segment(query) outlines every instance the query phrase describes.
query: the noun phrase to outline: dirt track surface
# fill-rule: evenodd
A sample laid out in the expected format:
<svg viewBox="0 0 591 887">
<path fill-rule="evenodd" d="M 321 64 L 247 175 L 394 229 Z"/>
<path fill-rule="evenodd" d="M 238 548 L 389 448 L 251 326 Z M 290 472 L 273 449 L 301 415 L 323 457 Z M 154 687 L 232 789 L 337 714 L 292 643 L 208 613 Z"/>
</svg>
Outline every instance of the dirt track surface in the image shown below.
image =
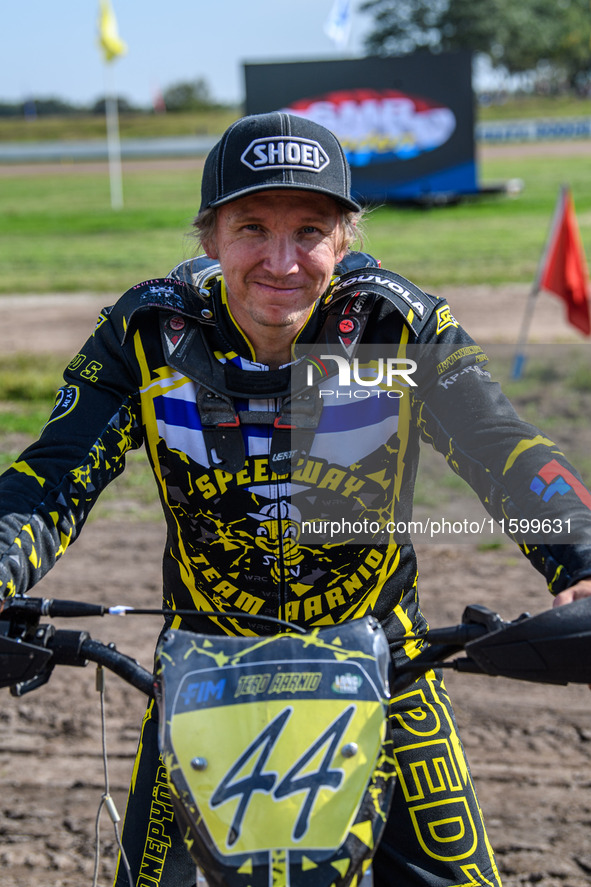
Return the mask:
<svg viewBox="0 0 591 887">
<path fill-rule="evenodd" d="M 505 885 L 541 884 L 545 887 L 582 887 L 591 883 L 591 698 L 585 687 L 542 687 L 503 680 L 452 675 L 447 679 Z M 0 884 L 4 887 L 85 887 L 92 882 L 95 813 L 103 791 L 98 695 L 94 687 L 94 668 L 59 670 L 46 687 L 17 701 L 4 692 L 0 716 Z M 112 521 L 100 518 L 89 523 L 81 538 L 37 590 L 44 596 L 92 600 L 108 604 L 159 605 L 162 528 L 159 523 Z M 419 549 L 424 612 L 434 626 L 457 622 L 467 602 L 485 603 L 509 618 L 546 608 L 550 603 L 543 581 L 511 546 L 479 552 L 472 543 L 455 546 L 422 545 Z M 108 295 L 0 298 L 0 349 L 74 354 L 86 337 L 100 307 L 113 301 Z M 109 674 L 107 678 L 107 742 L 110 758 L 111 792 L 122 815 L 144 703 L 139 694 Z M 527 288 L 509 287 L 491 293 L 482 287 L 450 296 L 454 312 L 477 338 L 514 342 Z M 91 623 L 68 622 L 67 628 L 88 628 L 97 639 L 110 640 L 149 667 L 159 623 L 156 617 L 115 617 Z M 563 321 L 561 305 L 549 296 L 540 300 L 531 335 L 541 342 L 577 338 Z M 110 823 L 103 813 L 100 887 L 111 884 L 115 852 Z M 28 320 L 23 341 L 23 313 Z"/>
</svg>

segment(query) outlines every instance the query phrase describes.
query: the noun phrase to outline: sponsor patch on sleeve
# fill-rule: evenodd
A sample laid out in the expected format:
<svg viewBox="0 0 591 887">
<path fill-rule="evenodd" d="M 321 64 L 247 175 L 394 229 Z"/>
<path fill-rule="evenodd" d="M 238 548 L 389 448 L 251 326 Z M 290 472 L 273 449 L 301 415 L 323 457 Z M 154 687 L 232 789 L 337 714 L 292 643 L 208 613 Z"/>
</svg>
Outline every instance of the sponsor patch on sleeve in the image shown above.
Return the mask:
<svg viewBox="0 0 591 887">
<path fill-rule="evenodd" d="M 441 362 L 437 365 L 437 374 L 442 375 L 450 370 L 455 364 L 464 359 L 469 358 L 472 363 L 484 363 L 488 362 L 488 358 L 479 345 L 473 345 L 465 346 L 458 349 L 448 356 Z"/>
<path fill-rule="evenodd" d="M 57 393 L 55 405 L 45 426 L 46 427 L 53 422 L 63 418 L 71 412 L 72 412 L 79 400 L 80 388 L 76 385 L 70 385 L 60 388 Z"/>
<path fill-rule="evenodd" d="M 458 327 L 458 323 L 452 314 L 449 305 L 443 304 L 436 309 L 437 324 L 436 331 L 436 335 L 438 335 L 443 331 L 449 327 Z"/>
</svg>

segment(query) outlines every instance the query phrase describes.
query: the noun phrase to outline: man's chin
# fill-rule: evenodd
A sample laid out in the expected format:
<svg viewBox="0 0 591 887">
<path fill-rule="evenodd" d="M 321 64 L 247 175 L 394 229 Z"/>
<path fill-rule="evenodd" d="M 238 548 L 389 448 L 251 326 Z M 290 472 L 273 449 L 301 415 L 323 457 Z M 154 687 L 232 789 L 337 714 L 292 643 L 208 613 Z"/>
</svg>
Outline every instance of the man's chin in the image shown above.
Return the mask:
<svg viewBox="0 0 591 887">
<path fill-rule="evenodd" d="M 277 311 L 269 311 L 263 312 L 254 318 L 260 325 L 269 328 L 284 328 L 296 325 L 301 327 L 309 315 L 311 309 L 307 308 L 300 311 L 294 311 L 287 314 L 285 310 L 277 309 Z"/>
</svg>

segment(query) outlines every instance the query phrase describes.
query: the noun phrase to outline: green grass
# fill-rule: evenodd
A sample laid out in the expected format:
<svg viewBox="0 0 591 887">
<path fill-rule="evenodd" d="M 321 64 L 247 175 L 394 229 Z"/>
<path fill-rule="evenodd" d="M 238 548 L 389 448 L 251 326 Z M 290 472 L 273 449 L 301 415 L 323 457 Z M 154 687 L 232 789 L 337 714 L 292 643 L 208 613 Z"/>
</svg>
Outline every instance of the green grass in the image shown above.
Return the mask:
<svg viewBox="0 0 591 887">
<path fill-rule="evenodd" d="M 511 375 L 513 363 L 513 348 L 500 346 L 490 349 L 490 368 L 495 378 L 501 382 L 504 391 L 522 418 L 541 428 L 561 449 L 580 472 L 588 483 L 591 479 L 591 428 L 588 421 L 591 411 L 591 371 L 587 344 L 576 344 L 568 345 L 531 345 L 526 348 L 527 360 L 522 378 L 514 380 Z"/>
<path fill-rule="evenodd" d="M 46 174 L 30 166 L 26 173 L 2 177 L 0 192 L 0 293 L 89 291 L 119 293 L 138 281 L 167 273 L 174 264 L 194 254 L 195 246 L 190 234 L 192 220 L 198 208 L 201 162 L 196 159 L 194 169 L 167 171 L 147 164 L 124 169 L 124 209 L 112 211 L 107 171 L 98 174 L 83 164 L 68 166 L 68 173 Z M 524 181 L 524 190 L 519 196 L 489 195 L 440 209 L 384 207 L 370 213 L 366 248 L 391 267 L 430 290 L 446 285 L 492 284 L 532 281 L 546 236 L 558 190 L 566 182 L 572 187 L 583 244 L 591 251 L 591 149 L 586 156 L 510 156 L 480 162 L 479 184 L 486 186 L 517 178 Z M 238 108 L 197 114 L 122 115 L 122 136 L 220 132 L 239 114 Z M 15 138 L 76 138 L 96 136 L 104 121 L 99 117 L 40 118 L 32 122 L 0 118 L 0 141 Z M 533 97 L 478 110 L 481 120 L 499 117 L 581 115 L 591 114 L 591 102 L 569 98 Z"/>
<path fill-rule="evenodd" d="M 200 173 L 196 165 L 194 170 L 135 169 L 124 172 L 124 209 L 111 210 L 108 176 L 80 168 L 68 175 L 37 173 L 3 178 L 0 193 L 0 293 L 89 291 L 119 293 L 141 280 L 166 274 L 173 265 L 195 253 L 190 224 L 199 204 Z M 584 247 L 591 250 L 591 150 L 588 155 L 563 158 L 537 156 L 487 160 L 480 165 L 480 180 L 483 185 L 520 177 L 526 186 L 520 196 L 490 195 L 439 209 L 384 207 L 371 211 L 367 224 L 367 249 L 382 260 L 383 266 L 393 268 L 428 289 L 449 285 L 532 281 L 546 236 L 558 191 L 563 182 L 571 184 Z"/>
<path fill-rule="evenodd" d="M 33 404 L 41 402 L 52 405 L 54 400 L 55 392 L 62 382 L 61 378 L 64 367 L 64 362 L 62 358 L 46 355 L 13 354 L 9 355 L 0 355 L 0 400 L 19 403 L 29 403 Z M 6 430 L 4 421 L 1 429 Z"/>
<path fill-rule="evenodd" d="M 208 111 L 167 114 L 149 114 L 133 113 L 119 114 L 120 138 L 160 137 L 186 135 L 215 135 L 222 132 L 242 114 L 239 108 L 223 108 Z M 19 141 L 31 141 L 101 139 L 106 138 L 106 125 L 104 115 L 81 115 L 46 116 L 31 120 L 22 118 L 0 117 L 0 142 Z"/>
<path fill-rule="evenodd" d="M 56 391 L 62 383 L 63 360 L 55 356 L 24 354 L 0 356 L 0 473 L 6 470 L 19 456 L 26 447 L 37 439 L 52 409 Z M 161 513 L 155 484 L 143 449 L 127 453 L 125 472 L 105 490 L 91 516 L 91 520 L 101 517 L 118 518 L 131 517 L 142 520 L 160 520 Z"/>
<path fill-rule="evenodd" d="M 0 266 L 3 272 L 1 292 L 96 291 L 121 292 L 140 280 L 165 275 L 175 263 L 193 254 L 194 248 L 189 234 L 199 198 L 200 172 L 131 172 L 125 175 L 124 186 L 125 208 L 119 212 L 111 210 L 108 176 L 82 170 L 69 175 L 29 175 L 3 179 L 0 197 Z"/>
<path fill-rule="evenodd" d="M 238 106 L 204 111 L 162 114 L 146 113 L 120 113 L 119 118 L 121 138 L 154 137 L 188 135 L 220 134 L 244 112 Z M 28 120 L 22 118 L 0 117 L 0 142 L 19 141 L 72 140 L 105 138 L 105 119 L 103 115 L 80 114 L 76 115 L 59 115 Z M 476 118 L 482 121 L 539 117 L 591 116 L 591 100 L 567 96 L 523 96 L 509 99 L 503 103 L 487 106 L 479 105 L 476 110 Z"/>
<path fill-rule="evenodd" d="M 480 105 L 477 110 L 477 118 L 482 121 L 493 120 L 498 120 L 565 117 L 582 117 L 591 116 L 591 100 L 579 98 L 573 95 L 557 96 L 529 96 L 510 97 L 506 101 L 487 106 Z"/>
</svg>

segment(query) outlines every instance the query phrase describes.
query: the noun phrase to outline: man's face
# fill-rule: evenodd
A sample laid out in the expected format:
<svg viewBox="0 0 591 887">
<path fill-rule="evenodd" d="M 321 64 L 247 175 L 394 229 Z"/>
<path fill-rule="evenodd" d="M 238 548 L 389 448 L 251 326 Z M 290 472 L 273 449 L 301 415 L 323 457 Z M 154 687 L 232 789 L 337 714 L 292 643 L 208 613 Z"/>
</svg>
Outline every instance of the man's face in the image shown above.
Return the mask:
<svg viewBox="0 0 591 887">
<path fill-rule="evenodd" d="M 343 258 L 341 217 L 337 204 L 330 197 L 305 191 L 275 190 L 247 196 L 218 208 L 214 237 L 205 246 L 208 255 L 220 262 L 227 289 L 229 305 L 235 320 L 255 342 L 259 334 L 269 335 L 273 327 L 292 328 L 294 338 L 305 322 L 311 307 L 327 288 L 335 265 Z"/>
</svg>

